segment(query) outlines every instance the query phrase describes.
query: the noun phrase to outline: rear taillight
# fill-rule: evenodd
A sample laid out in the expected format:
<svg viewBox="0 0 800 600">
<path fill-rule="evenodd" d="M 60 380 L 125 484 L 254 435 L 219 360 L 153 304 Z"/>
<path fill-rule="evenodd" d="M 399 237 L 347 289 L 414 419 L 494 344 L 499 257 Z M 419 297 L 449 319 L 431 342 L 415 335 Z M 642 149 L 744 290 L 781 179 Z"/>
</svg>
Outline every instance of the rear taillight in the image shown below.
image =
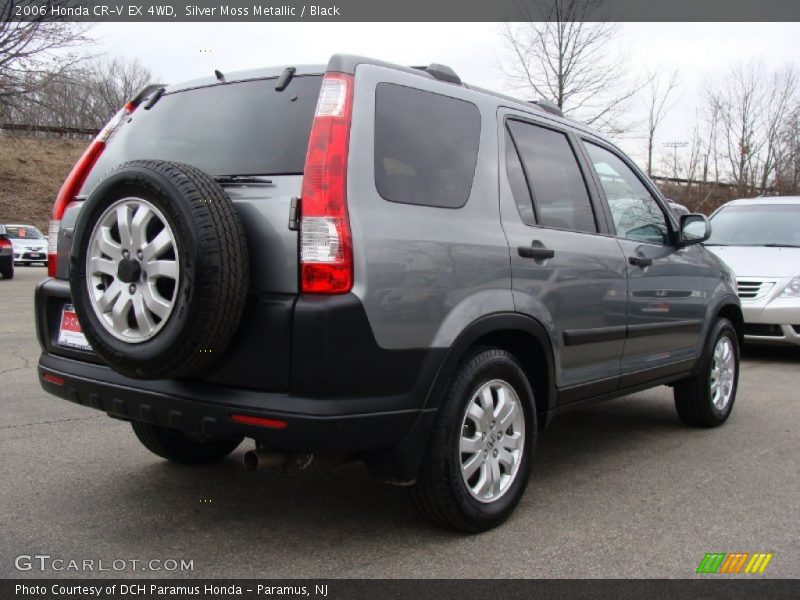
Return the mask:
<svg viewBox="0 0 800 600">
<path fill-rule="evenodd" d="M 87 148 L 74 166 L 62 185 L 53 206 L 48 233 L 48 276 L 55 277 L 57 268 L 57 248 L 61 219 L 68 205 L 75 200 L 86 179 L 105 148 L 107 142 L 113 134 L 136 107 L 129 102 L 114 116 Z"/>
<path fill-rule="evenodd" d="M 353 284 L 353 263 L 351 233 L 347 209 L 346 180 L 349 134 L 352 106 L 353 76 L 339 73 L 329 73 L 324 76 L 311 132 L 303 179 L 300 207 L 300 286 L 303 293 L 334 294 L 349 292 Z"/>
<path fill-rule="evenodd" d="M 0 238 L 0 249 L 4 248 L 13 249 L 13 245 L 9 240 L 4 238 Z"/>
</svg>

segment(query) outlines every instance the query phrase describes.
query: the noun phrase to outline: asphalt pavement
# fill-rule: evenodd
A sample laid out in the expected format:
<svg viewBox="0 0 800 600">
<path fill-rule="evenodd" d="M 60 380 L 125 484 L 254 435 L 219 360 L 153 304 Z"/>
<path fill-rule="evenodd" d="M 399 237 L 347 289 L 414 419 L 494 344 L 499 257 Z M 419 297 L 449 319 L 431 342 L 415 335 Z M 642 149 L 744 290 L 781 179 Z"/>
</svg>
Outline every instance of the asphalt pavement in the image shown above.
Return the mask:
<svg viewBox="0 0 800 600">
<path fill-rule="evenodd" d="M 38 267 L 17 268 L 15 279 L 0 283 L 0 577 L 146 576 L 151 577 L 370 577 L 375 578 L 692 577 L 706 552 L 768 552 L 774 555 L 762 577 L 799 577 L 800 568 L 800 349 L 745 349 L 738 398 L 728 424 L 710 431 L 685 428 L 676 417 L 670 388 L 662 387 L 562 415 L 542 434 L 528 491 L 513 517 L 500 528 L 478 536 L 463 536 L 431 528 L 416 517 L 405 490 L 371 480 L 362 464 L 352 464 L 300 476 L 246 472 L 240 464 L 248 443 L 219 465 L 196 468 L 175 466 L 154 456 L 138 443 L 128 424 L 45 394 L 37 383 L 36 365 L 39 353 L 33 322 L 33 289 L 46 272 Z M 93 561 L 93 571 L 71 571 L 69 561 Z M 172 571 L 173 561 L 191 561 L 191 571 Z"/>
</svg>

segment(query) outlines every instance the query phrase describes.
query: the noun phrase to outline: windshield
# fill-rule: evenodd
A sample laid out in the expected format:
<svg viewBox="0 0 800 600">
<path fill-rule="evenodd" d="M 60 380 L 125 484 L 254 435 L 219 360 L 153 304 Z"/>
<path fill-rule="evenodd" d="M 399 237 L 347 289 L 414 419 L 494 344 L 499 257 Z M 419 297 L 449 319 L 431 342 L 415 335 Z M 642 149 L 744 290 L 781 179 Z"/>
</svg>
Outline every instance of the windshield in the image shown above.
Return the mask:
<svg viewBox="0 0 800 600">
<path fill-rule="evenodd" d="M 276 79 L 266 79 L 214 85 L 165 94 L 148 109 L 148 100 L 114 136 L 85 183 L 84 190 L 90 190 L 104 175 L 123 162 L 141 159 L 157 159 L 190 164 L 213 176 L 302 174 L 316 105 L 321 85 L 321 76 L 295 76 L 283 91 L 275 91 Z"/>
<path fill-rule="evenodd" d="M 43 235 L 37 228 L 30 226 L 25 226 L 7 225 L 6 227 L 7 237 L 14 239 L 44 239 Z"/>
<path fill-rule="evenodd" d="M 766 246 L 777 246 L 800 247 L 800 205 L 778 204 L 774 205 L 738 205 L 725 207 L 712 217 L 712 233 L 705 245 Z"/>
</svg>

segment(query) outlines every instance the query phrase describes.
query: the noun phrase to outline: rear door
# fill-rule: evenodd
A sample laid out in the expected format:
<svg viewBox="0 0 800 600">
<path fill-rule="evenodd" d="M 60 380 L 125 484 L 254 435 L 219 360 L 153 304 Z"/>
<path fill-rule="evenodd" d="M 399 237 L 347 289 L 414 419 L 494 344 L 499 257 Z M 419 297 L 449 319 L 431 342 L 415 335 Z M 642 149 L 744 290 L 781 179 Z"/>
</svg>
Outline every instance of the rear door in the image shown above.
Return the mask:
<svg viewBox="0 0 800 600">
<path fill-rule="evenodd" d="M 501 217 L 510 247 L 515 308 L 542 321 L 550 331 L 556 355 L 557 385 L 562 388 L 561 401 L 570 401 L 588 393 L 599 394 L 617 388 L 626 327 L 626 269 L 623 255 L 615 239 L 608 236 L 604 213 L 598 210 L 575 150 L 577 140 L 553 124 L 501 111 L 498 133 L 502 141 L 500 189 Z"/>
<path fill-rule="evenodd" d="M 707 298 L 715 279 L 699 254 L 703 250 L 696 246 L 681 248 L 674 243 L 676 236 L 674 224 L 665 205 L 631 164 L 613 148 L 597 141 L 584 140 L 585 148 L 599 186 L 605 197 L 614 230 L 626 258 L 628 274 L 628 332 L 622 364 L 623 377 L 622 386 L 634 385 L 653 376 L 652 369 L 661 370 L 663 375 L 684 369 L 686 361 L 694 359 L 706 308 Z"/>
</svg>

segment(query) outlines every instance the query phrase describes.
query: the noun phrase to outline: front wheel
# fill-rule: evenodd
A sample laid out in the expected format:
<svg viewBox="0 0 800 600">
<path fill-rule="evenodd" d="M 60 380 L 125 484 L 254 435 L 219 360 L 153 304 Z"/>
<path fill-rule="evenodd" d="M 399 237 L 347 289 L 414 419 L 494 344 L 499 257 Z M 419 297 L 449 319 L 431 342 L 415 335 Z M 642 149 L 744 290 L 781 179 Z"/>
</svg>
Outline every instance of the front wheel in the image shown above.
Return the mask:
<svg viewBox="0 0 800 600">
<path fill-rule="evenodd" d="M 725 422 L 731 413 L 737 392 L 739 369 L 739 349 L 737 332 L 729 320 L 722 318 L 717 321 L 710 334 L 701 361 L 700 372 L 696 375 L 678 382 L 674 385 L 674 400 L 679 417 L 687 425 L 698 427 L 716 427 Z"/>
<path fill-rule="evenodd" d="M 502 349 L 486 349 L 473 354 L 460 368 L 438 412 L 428 449 L 415 485 L 410 488 L 412 502 L 423 518 L 439 526 L 470 533 L 488 530 L 502 523 L 511 514 L 524 493 L 529 477 L 531 458 L 536 436 L 536 422 L 532 389 L 523 370 L 513 355 Z"/>
<path fill-rule="evenodd" d="M 145 447 L 156 455 L 171 461 L 184 464 L 203 464 L 218 461 L 227 456 L 239 446 L 243 438 L 234 439 L 224 438 L 209 438 L 191 437 L 179 431 L 147 423 L 132 420 L 131 425 L 136 436 Z"/>
</svg>

